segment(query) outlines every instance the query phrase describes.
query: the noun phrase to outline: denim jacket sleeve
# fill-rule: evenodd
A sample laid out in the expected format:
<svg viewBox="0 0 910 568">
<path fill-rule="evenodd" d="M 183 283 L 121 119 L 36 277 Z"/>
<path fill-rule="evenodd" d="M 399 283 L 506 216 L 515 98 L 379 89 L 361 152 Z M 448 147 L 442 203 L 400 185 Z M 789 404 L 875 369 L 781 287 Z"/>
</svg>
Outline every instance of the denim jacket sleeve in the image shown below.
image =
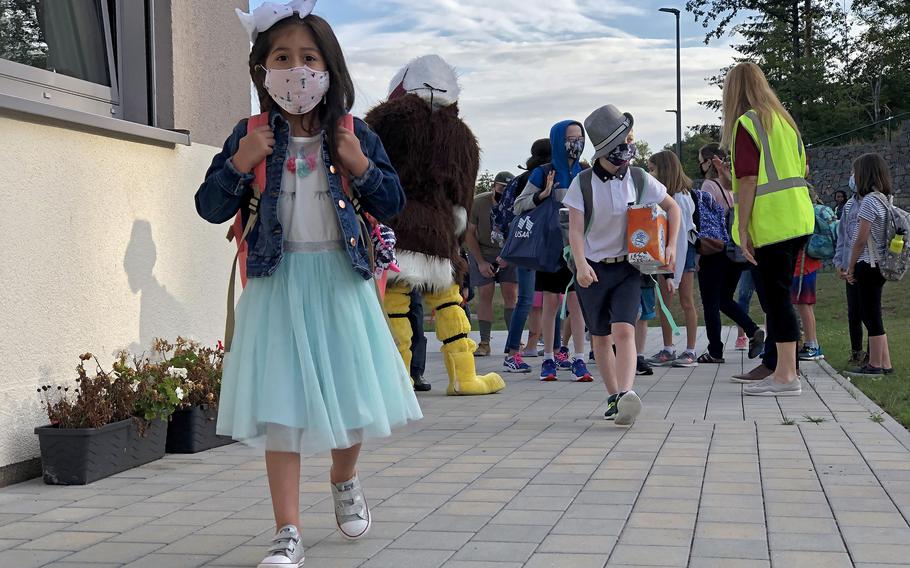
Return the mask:
<svg viewBox="0 0 910 568">
<path fill-rule="evenodd" d="M 226 140 L 222 151 L 214 157 L 211 165 L 206 173 L 204 181 L 197 191 L 195 197 L 196 210 L 200 217 L 212 223 L 219 224 L 230 220 L 242 206 L 247 197 L 254 175 L 250 173 L 245 174 L 238 172 L 230 160 L 239 147 L 239 141 L 246 133 L 247 123 L 244 119 L 235 128 L 230 137 Z"/>
<path fill-rule="evenodd" d="M 363 153 L 370 160 L 370 165 L 364 175 L 353 179 L 353 185 L 360 196 L 361 201 L 365 210 L 382 222 L 386 222 L 401 212 L 405 204 L 405 196 L 397 173 L 392 165 L 379 137 L 361 119 L 355 119 L 355 134 L 360 141 Z"/>
</svg>

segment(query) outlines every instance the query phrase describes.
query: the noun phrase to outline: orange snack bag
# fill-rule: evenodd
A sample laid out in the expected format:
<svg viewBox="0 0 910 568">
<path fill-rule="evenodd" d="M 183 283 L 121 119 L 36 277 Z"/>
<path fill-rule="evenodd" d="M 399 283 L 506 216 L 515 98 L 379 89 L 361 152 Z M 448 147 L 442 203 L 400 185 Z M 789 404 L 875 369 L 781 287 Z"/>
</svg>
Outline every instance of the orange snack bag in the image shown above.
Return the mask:
<svg viewBox="0 0 910 568">
<path fill-rule="evenodd" d="M 668 215 L 659 205 L 653 205 L 638 205 L 630 207 L 627 214 L 628 222 L 627 237 L 628 241 L 629 263 L 645 274 L 666 273 L 661 269 L 666 263 L 666 248 L 668 228 Z"/>
</svg>

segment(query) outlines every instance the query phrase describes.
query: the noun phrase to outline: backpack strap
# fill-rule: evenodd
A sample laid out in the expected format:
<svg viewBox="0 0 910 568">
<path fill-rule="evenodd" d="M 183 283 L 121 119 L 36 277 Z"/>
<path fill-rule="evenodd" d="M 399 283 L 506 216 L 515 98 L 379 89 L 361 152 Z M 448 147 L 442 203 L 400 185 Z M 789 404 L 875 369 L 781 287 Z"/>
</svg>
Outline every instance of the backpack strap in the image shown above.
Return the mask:
<svg viewBox="0 0 910 568">
<path fill-rule="evenodd" d="M 582 194 L 584 209 L 584 217 L 585 237 L 589 233 L 592 223 L 594 210 L 593 201 L 593 170 L 589 168 L 583 171 L 579 175 L 580 188 Z"/>
<path fill-rule="evenodd" d="M 636 191 L 636 205 L 641 205 L 645 189 L 646 172 L 641 167 L 630 166 L 629 168 Z"/>
<path fill-rule="evenodd" d="M 254 179 L 251 185 L 252 193 L 249 205 L 249 215 L 246 223 L 242 230 L 238 230 L 242 223 L 242 217 L 239 212 L 228 238 L 237 239 L 237 250 L 232 265 L 228 289 L 226 325 L 223 345 L 226 353 L 230 352 L 235 326 L 235 292 L 238 261 L 242 255 L 245 263 L 246 251 L 246 239 L 258 220 L 258 208 L 261 194 L 264 190 L 266 181 L 266 161 L 262 160 L 253 170 Z M 259 126 L 269 125 L 269 112 L 250 117 L 247 124 L 247 135 Z"/>
</svg>

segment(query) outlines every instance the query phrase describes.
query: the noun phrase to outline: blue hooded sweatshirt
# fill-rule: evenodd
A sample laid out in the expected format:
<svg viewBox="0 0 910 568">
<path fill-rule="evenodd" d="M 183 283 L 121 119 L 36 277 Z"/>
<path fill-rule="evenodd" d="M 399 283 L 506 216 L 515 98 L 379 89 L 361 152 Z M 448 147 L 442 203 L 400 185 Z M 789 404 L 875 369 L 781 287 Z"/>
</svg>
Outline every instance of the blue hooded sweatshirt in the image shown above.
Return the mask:
<svg viewBox="0 0 910 568">
<path fill-rule="evenodd" d="M 575 176 L 581 172 L 580 157 L 570 168 L 566 148 L 566 131 L 572 125 L 579 125 L 584 136 L 584 129 L 581 123 L 573 120 L 564 120 L 552 126 L 550 133 L 550 138 L 552 149 L 551 164 L 536 168 L 531 174 L 523 192 L 516 200 L 514 209 L 516 214 L 521 214 L 537 206 L 532 197 L 545 187 L 547 174 L 550 169 L 555 171 L 553 196 L 561 201 Z"/>
</svg>

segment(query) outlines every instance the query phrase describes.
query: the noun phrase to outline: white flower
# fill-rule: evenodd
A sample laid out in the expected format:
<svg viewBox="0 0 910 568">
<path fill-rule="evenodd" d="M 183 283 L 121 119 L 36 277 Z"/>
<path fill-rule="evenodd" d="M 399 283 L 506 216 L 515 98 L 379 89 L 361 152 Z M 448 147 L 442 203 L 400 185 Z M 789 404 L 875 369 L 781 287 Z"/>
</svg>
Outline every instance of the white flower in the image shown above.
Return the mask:
<svg viewBox="0 0 910 568">
<path fill-rule="evenodd" d="M 169 376 L 177 378 L 186 379 L 188 375 L 187 369 L 174 367 L 173 366 L 168 368 L 167 373 Z"/>
<path fill-rule="evenodd" d="M 137 392 L 139 388 L 140 384 L 141 383 L 137 380 L 134 380 L 131 384 L 131 388 L 133 392 Z"/>
<path fill-rule="evenodd" d="M 176 387 L 175 393 L 178 399 L 182 401 L 184 398 L 185 394 L 182 388 L 178 387 L 177 389 Z"/>
</svg>

